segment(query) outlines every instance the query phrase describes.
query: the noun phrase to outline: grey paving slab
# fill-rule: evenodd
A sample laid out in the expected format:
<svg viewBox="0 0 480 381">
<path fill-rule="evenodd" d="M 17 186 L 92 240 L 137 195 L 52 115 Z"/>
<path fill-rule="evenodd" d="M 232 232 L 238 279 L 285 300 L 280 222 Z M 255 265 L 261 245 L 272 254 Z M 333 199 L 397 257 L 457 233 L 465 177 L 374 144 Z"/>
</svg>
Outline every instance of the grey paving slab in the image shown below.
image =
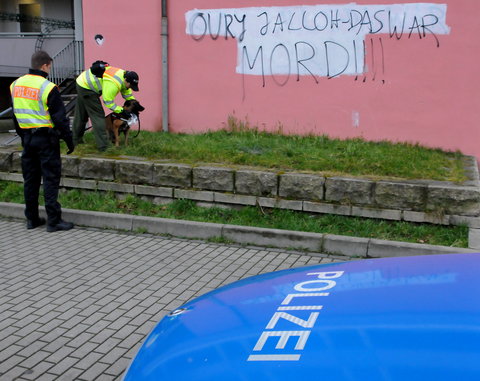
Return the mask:
<svg viewBox="0 0 480 381">
<path fill-rule="evenodd" d="M 76 228 L 67 232 L 48 233 L 42 228 L 26 230 L 24 222 L 0 218 L 0 381 L 23 380 L 119 380 L 139 346 L 156 323 L 171 310 L 191 299 L 232 281 L 270 271 L 348 259 L 316 253 L 312 256 L 286 250 L 223 245 L 196 240 L 172 239 L 158 236 L 121 233 L 109 230 Z"/>
</svg>

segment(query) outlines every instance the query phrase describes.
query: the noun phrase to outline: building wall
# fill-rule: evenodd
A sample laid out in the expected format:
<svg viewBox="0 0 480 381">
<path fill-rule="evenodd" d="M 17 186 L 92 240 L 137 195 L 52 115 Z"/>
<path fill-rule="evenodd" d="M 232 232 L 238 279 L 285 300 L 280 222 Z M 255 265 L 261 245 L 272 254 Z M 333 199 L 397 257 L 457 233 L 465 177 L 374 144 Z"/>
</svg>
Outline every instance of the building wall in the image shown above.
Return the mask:
<svg viewBox="0 0 480 381">
<path fill-rule="evenodd" d="M 31 56 L 34 52 L 41 32 L 35 32 L 23 34 L 21 31 L 20 23 L 16 21 L 0 21 L 0 50 L 2 54 L 0 61 L 0 77 L 8 77 L 15 78 L 27 72 L 30 65 Z M 10 13 L 19 13 L 19 4 L 24 4 L 35 3 L 40 5 L 40 9 L 41 17 L 68 21 L 72 21 L 73 17 L 73 7 L 72 1 L 58 0 L 39 1 L 27 0 L 6 0 L 1 4 L 0 11 Z M 42 25 L 42 29 L 44 33 L 48 32 L 48 36 L 43 42 L 42 49 L 47 51 L 52 57 L 73 40 L 73 29 L 57 29 L 51 30 L 46 25 Z"/>
<path fill-rule="evenodd" d="M 161 83 L 161 2 L 156 0 L 143 0 L 133 6 L 131 2 L 123 0 L 101 0 L 97 1 L 83 1 L 85 65 L 89 66 L 96 60 L 103 60 L 116 67 L 137 72 L 140 78 L 139 87 L 140 91 L 134 95 L 148 110 L 142 114 L 142 129 L 155 130 L 161 130 L 161 106 L 162 102 Z M 97 34 L 103 36 L 103 43 L 98 45 L 94 39 Z M 120 104 L 124 103 L 120 96 L 116 100 Z"/>
<path fill-rule="evenodd" d="M 477 0 L 447 0 L 424 3 L 384 0 L 355 2 L 306 0 L 301 3 L 291 0 L 238 1 L 202 0 L 169 1 L 170 131 L 192 133 L 221 128 L 234 119 L 265 130 L 299 134 L 324 134 L 339 138 L 362 137 L 369 140 L 406 141 L 480 156 L 478 122 L 480 115 L 477 68 L 478 51 L 474 37 L 480 30 L 476 17 L 479 7 Z M 95 2 L 84 2 L 86 63 L 102 58 L 116 66 L 137 71 L 140 76 L 139 100 L 148 108 L 142 116 L 142 129 L 161 130 L 161 1 L 146 0 L 129 13 L 130 2 L 123 0 L 100 0 Z M 104 35 L 104 43 L 98 46 L 93 38 L 96 33 Z"/>
</svg>

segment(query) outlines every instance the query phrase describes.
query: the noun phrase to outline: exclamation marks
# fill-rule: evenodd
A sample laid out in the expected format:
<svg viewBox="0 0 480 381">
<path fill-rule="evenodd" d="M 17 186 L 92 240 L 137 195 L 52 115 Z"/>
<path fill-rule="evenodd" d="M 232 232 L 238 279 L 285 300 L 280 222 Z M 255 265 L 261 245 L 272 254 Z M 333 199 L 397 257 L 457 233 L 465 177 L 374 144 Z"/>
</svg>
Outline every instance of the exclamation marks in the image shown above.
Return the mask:
<svg viewBox="0 0 480 381">
<path fill-rule="evenodd" d="M 353 41 L 353 45 L 355 61 L 355 73 L 356 71 L 355 81 L 360 81 L 365 84 L 368 81 L 378 81 L 385 85 L 385 58 L 383 42 L 381 37 L 377 39 L 370 38 L 368 42 L 362 41 L 362 46 L 359 47 L 356 41 Z M 363 49 L 363 69 L 362 71 L 358 64 L 359 52 L 357 51 Z M 368 43 L 369 51 L 367 55 L 367 45 Z"/>
</svg>

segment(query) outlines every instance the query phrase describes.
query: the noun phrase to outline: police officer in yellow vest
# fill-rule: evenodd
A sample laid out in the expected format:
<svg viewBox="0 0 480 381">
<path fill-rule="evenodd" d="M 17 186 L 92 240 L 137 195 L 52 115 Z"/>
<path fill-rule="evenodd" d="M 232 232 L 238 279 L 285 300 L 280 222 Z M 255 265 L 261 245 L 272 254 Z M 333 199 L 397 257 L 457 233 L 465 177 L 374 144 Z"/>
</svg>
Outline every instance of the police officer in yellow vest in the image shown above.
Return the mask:
<svg viewBox="0 0 480 381">
<path fill-rule="evenodd" d="M 16 130 L 22 141 L 23 150 L 21 158 L 24 182 L 25 214 L 27 221 L 27 229 L 32 229 L 47 223 L 47 232 L 72 229 L 74 224 L 61 220 L 61 205 L 57 202 L 61 171 L 61 160 L 59 139 L 63 139 L 67 145 L 69 154 L 73 152 L 74 148 L 70 126 L 60 94 L 56 86 L 46 78 L 51 69 L 53 59 L 45 51 L 38 51 L 32 55 L 29 74 L 22 76 L 12 83 L 10 87 L 12 97 Z M 39 193 L 42 177 L 44 190 L 45 207 L 47 215 L 47 221 L 39 216 L 38 203 Z"/>
<path fill-rule="evenodd" d="M 124 113 L 123 108 L 115 103 L 115 98 L 119 92 L 125 100 L 135 99 L 131 90 L 138 91 L 138 84 L 139 78 L 137 73 L 132 71 L 127 71 L 117 68 L 109 66 L 109 64 L 103 61 L 97 61 L 92 64 L 89 70 L 82 72 L 77 79 L 76 84 L 77 94 L 78 94 L 73 125 L 73 139 L 75 145 L 82 143 L 85 130 L 85 125 L 90 117 L 97 147 L 100 151 L 104 151 L 108 145 L 104 110 L 100 101 L 100 96 L 102 96 L 104 105 L 112 111 L 120 114 Z M 121 115 L 128 119 L 130 115 Z"/>
</svg>

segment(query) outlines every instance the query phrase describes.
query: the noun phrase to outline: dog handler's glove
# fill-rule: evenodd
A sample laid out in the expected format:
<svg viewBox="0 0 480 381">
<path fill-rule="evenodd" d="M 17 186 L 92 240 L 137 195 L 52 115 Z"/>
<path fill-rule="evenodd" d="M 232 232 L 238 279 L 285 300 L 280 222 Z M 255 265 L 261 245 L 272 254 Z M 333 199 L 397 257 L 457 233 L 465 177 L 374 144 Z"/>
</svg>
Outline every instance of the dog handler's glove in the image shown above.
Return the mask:
<svg viewBox="0 0 480 381">
<path fill-rule="evenodd" d="M 74 152 L 75 147 L 73 143 L 73 139 L 71 138 L 65 141 L 67 145 L 68 149 L 67 154 L 68 155 Z"/>
<path fill-rule="evenodd" d="M 122 110 L 118 115 L 120 118 L 125 119 L 127 120 L 131 118 L 132 114 L 129 112 L 125 110 Z"/>
</svg>

